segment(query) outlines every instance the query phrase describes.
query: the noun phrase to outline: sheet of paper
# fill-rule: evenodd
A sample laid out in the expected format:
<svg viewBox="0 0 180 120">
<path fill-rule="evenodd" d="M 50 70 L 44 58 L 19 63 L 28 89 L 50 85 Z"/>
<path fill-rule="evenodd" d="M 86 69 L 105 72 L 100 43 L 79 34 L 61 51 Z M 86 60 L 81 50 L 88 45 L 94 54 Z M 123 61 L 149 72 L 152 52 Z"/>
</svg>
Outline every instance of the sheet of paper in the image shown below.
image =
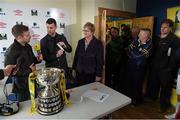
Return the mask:
<svg viewBox="0 0 180 120">
<path fill-rule="evenodd" d="M 87 91 L 81 96 L 86 97 L 93 100 L 97 102 L 102 102 L 108 98 L 110 96 L 108 94 L 100 92 L 96 90 L 89 90 Z"/>
</svg>

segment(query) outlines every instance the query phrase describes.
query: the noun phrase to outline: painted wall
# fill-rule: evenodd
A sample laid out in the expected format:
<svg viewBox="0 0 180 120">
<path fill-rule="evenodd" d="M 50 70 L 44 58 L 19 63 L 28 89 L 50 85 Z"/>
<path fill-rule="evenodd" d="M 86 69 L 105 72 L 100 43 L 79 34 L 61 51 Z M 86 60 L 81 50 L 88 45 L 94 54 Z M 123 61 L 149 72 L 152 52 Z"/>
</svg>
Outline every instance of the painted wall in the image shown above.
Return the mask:
<svg viewBox="0 0 180 120">
<path fill-rule="evenodd" d="M 124 11 L 132 12 L 135 13 L 136 11 L 136 0 L 95 0 L 95 6 L 96 12 L 95 10 L 95 15 L 98 15 L 98 7 L 108 8 L 113 9 Z"/>
<path fill-rule="evenodd" d="M 98 13 L 98 7 L 108 8 L 112 9 L 121 10 L 125 9 L 123 8 L 124 6 L 124 0 L 113 0 L 113 3 L 112 0 L 95 0 L 95 14 L 97 17 Z"/>
<path fill-rule="evenodd" d="M 131 12 L 136 13 L 137 0 L 124 0 L 124 5 L 123 10 L 126 11 L 127 11 Z"/>
<path fill-rule="evenodd" d="M 94 23 L 94 19 L 95 13 L 94 15 L 95 11 L 95 0 L 81 0 L 82 5 L 81 3 L 82 7 L 81 8 L 82 20 L 83 21 L 85 22 L 83 24 L 87 22 L 87 21 L 92 22 Z"/>
<path fill-rule="evenodd" d="M 136 13 L 136 1 L 138 0 L 81 0 L 82 6 L 82 12 L 81 10 L 82 18 L 82 25 L 88 21 L 91 22 L 95 23 L 94 22 L 94 16 L 97 16 L 98 14 L 98 8 L 101 7 L 105 8 L 114 9 L 118 10 L 131 12 Z"/>
</svg>

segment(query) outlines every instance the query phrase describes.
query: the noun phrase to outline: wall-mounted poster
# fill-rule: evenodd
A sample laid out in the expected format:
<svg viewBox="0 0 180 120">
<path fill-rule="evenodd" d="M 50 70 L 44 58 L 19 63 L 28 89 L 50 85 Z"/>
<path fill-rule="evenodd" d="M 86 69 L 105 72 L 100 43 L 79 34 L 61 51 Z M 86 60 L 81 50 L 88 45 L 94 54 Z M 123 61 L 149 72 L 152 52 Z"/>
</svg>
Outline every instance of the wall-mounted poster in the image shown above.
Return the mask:
<svg viewBox="0 0 180 120">
<path fill-rule="evenodd" d="M 67 12 L 67 11 L 61 9 L 55 8 L 45 8 L 37 6 L 30 6 L 18 5 L 1 3 L 0 10 L 0 68 L 3 68 L 4 66 L 4 62 L 3 64 L 4 58 L 5 48 L 8 48 L 13 42 L 14 38 L 11 33 L 11 31 L 12 27 L 16 24 L 22 24 L 26 25 L 30 28 L 31 36 L 31 40 L 30 44 L 32 45 L 32 48 L 34 44 L 39 43 L 40 39 L 44 37 L 47 33 L 46 28 L 46 20 L 51 17 L 52 18 L 56 19 L 57 23 L 57 32 L 60 34 L 65 34 L 66 37 L 69 42 L 70 42 L 70 38 L 68 30 L 69 27 L 67 27 L 69 24 L 69 16 Z M 37 54 L 36 52 L 33 53 Z M 69 57 L 70 55 L 66 56 Z"/>
<path fill-rule="evenodd" d="M 169 8 L 167 10 L 167 18 L 168 18 L 174 21 L 175 23 L 175 34 L 180 37 L 180 6 L 175 7 Z"/>
</svg>

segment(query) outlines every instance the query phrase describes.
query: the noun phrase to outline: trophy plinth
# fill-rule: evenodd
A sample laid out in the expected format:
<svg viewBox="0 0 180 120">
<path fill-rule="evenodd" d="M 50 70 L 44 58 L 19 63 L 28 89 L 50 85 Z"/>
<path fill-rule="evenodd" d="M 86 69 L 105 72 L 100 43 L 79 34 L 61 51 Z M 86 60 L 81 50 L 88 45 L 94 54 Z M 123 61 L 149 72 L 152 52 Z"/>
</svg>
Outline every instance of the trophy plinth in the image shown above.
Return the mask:
<svg viewBox="0 0 180 120">
<path fill-rule="evenodd" d="M 37 80 L 38 84 L 39 84 L 45 87 L 45 88 L 41 90 L 38 94 L 38 105 L 37 109 L 38 113 L 42 114 L 43 115 L 51 115 L 60 112 L 63 108 L 64 107 L 62 99 L 61 92 L 60 90 L 56 88 L 56 84 L 58 83 L 60 75 L 63 71 L 57 68 L 45 68 L 37 71 Z"/>
</svg>

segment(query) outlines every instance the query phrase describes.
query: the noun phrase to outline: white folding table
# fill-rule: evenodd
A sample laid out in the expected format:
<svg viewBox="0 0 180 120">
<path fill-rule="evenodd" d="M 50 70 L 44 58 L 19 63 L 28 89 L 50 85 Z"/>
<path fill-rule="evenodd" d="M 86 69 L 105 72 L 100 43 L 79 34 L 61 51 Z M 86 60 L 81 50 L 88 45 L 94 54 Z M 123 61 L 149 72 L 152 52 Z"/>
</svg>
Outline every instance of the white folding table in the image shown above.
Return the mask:
<svg viewBox="0 0 180 120">
<path fill-rule="evenodd" d="M 29 113 L 29 111 L 31 104 L 31 100 L 20 103 L 20 111 L 16 114 L 9 116 L 0 116 L 0 119 L 19 119 L 17 120 L 24 119 L 85 119 L 102 118 L 102 117 L 111 113 L 131 103 L 131 99 L 128 97 L 98 82 L 94 82 L 94 83 L 89 84 L 74 88 L 72 90 L 70 98 L 70 101 L 72 101 L 72 104 L 70 105 L 66 105 L 62 111 L 56 114 L 48 116 L 44 116 L 37 113 L 33 114 L 33 115 Z M 109 97 L 103 102 L 97 102 L 92 100 L 88 98 L 83 98 L 83 100 L 81 102 L 80 100 L 83 93 L 89 90 L 93 90 L 91 89 L 95 89 L 103 93 L 109 94 Z"/>
</svg>

